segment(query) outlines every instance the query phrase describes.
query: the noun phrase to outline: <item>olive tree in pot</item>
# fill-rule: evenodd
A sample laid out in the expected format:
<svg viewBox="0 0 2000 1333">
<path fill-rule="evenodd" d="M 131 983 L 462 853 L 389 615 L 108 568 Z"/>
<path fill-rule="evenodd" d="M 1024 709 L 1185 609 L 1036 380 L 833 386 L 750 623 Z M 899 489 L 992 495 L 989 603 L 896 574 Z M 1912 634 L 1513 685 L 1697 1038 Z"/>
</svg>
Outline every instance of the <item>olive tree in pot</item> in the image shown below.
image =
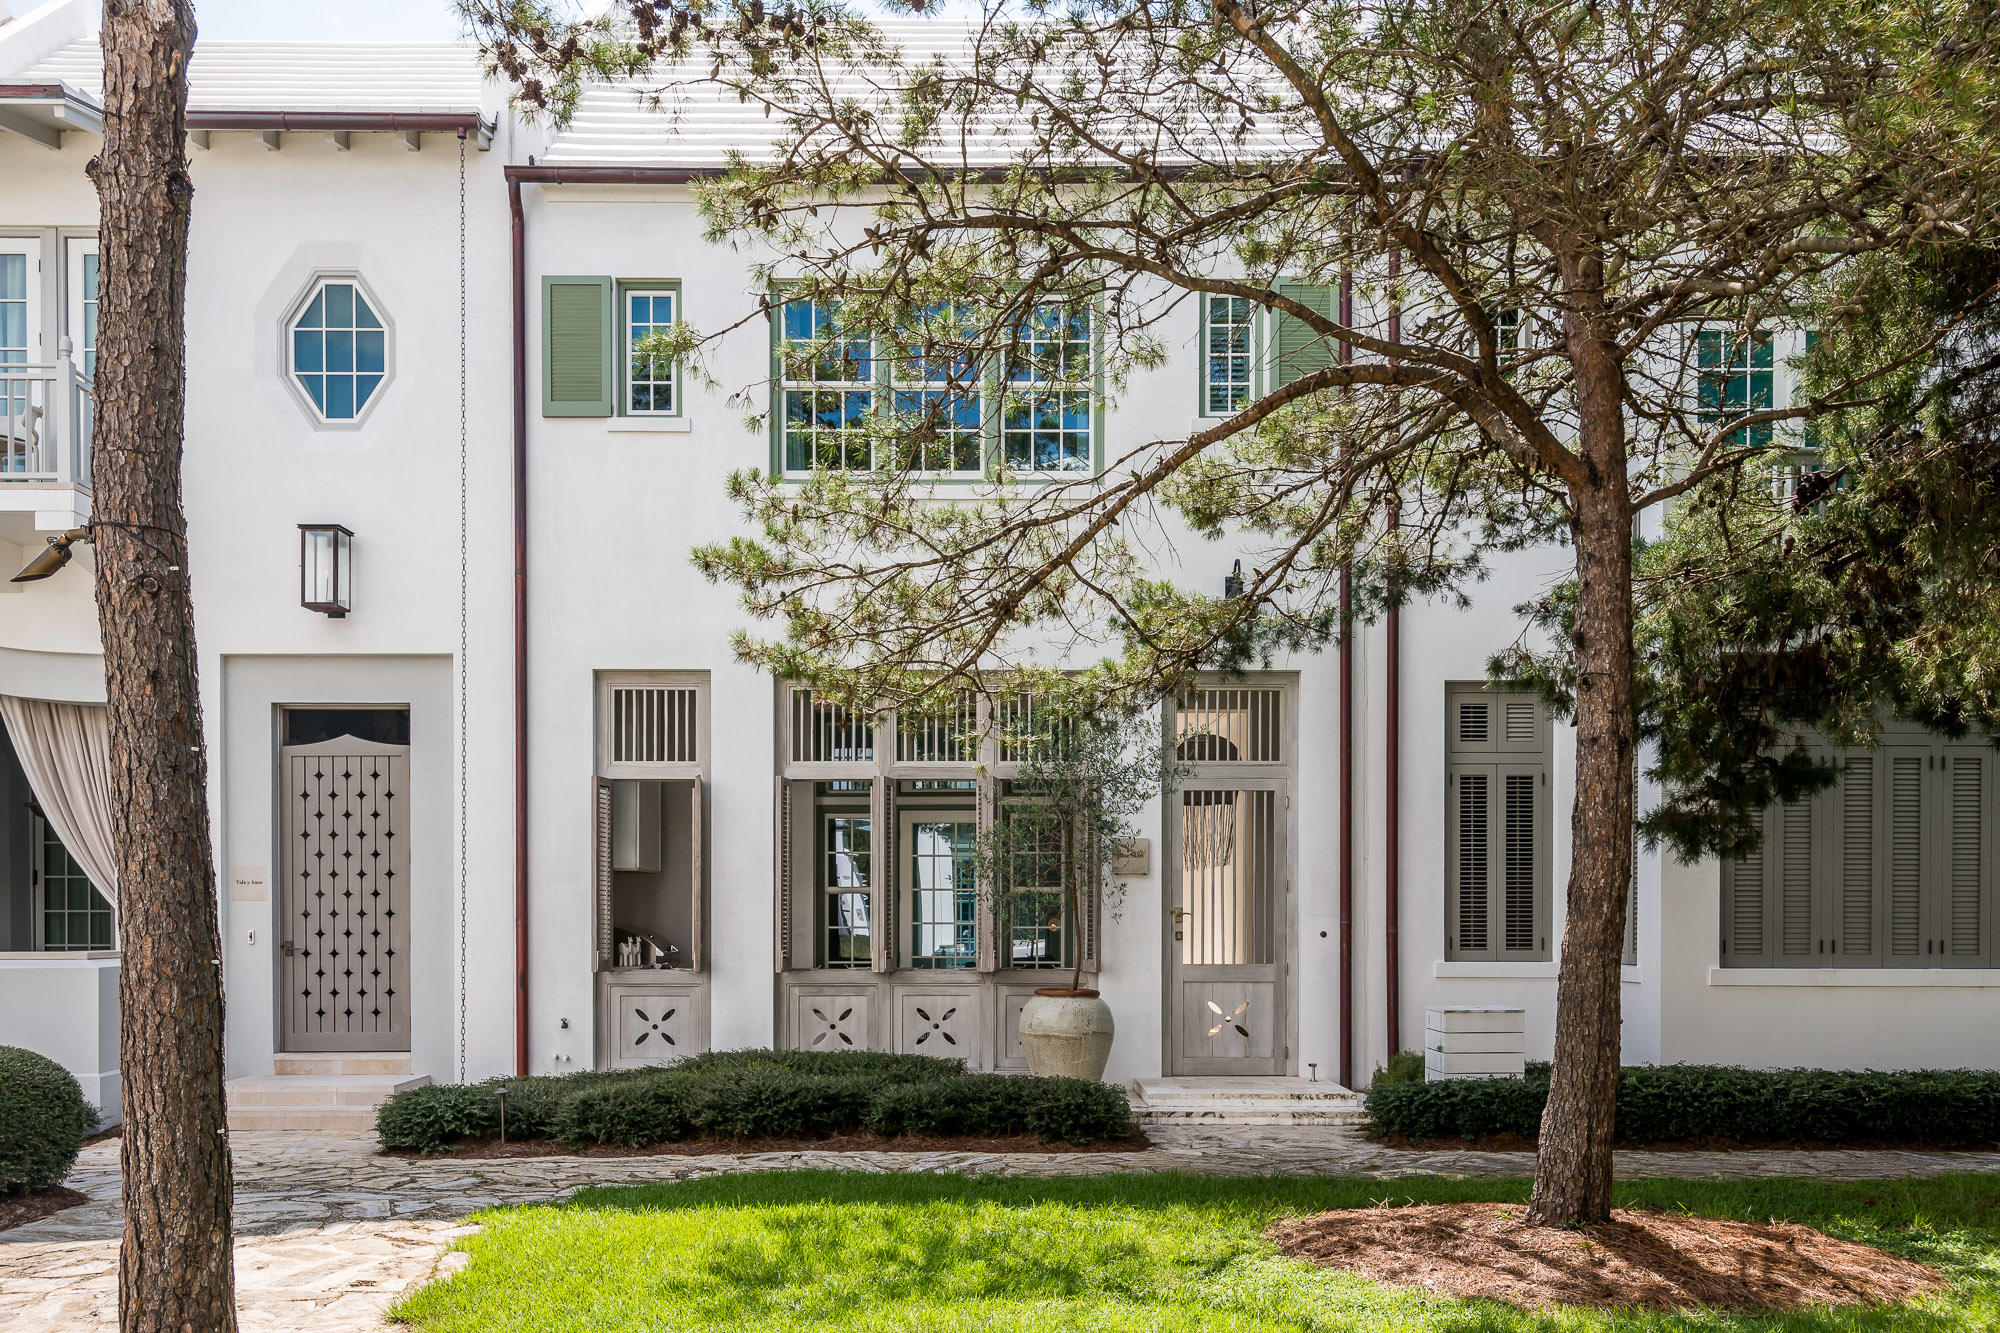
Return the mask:
<svg viewBox="0 0 2000 1333">
<path fill-rule="evenodd" d="M 1097 989 L 1085 986 L 1083 936 L 1117 913 L 1126 886 L 1115 869 L 1133 832 L 1131 821 L 1155 798 L 1173 790 L 1180 768 L 1164 745 L 1157 710 L 1045 695 L 1004 728 L 1008 751 L 1027 756 L 1017 767 L 997 816 L 979 838 L 979 880 L 1002 927 L 1002 939 L 1013 939 L 1016 920 L 1040 920 L 1058 906 L 1071 934 L 1068 985 L 1038 988 L 1021 1012 L 1019 1030 L 1026 1058 L 1035 1075 L 1099 1080 L 1104 1072 L 1114 1037 L 1113 1014 Z M 1100 968 L 1103 946 L 1093 938 Z"/>
</svg>

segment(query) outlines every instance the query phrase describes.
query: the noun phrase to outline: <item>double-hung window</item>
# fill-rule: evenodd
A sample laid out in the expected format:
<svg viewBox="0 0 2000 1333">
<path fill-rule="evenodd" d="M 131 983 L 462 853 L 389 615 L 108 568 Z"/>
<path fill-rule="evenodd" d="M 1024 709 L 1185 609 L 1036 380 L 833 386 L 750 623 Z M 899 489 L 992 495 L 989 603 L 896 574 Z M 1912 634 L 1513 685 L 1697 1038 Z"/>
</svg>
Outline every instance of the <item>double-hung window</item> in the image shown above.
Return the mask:
<svg viewBox="0 0 2000 1333">
<path fill-rule="evenodd" d="M 643 349 L 649 336 L 668 333 L 678 320 L 678 292 L 672 288 L 629 286 L 621 289 L 625 329 L 626 356 L 623 413 L 632 416 L 667 416 L 679 413 L 678 368 L 672 358 Z"/>
<path fill-rule="evenodd" d="M 37 360 L 39 348 L 35 274 L 37 248 L 34 242 L 0 238 L 0 452 L 0 466 L 9 471 L 26 471 L 41 465 L 29 456 L 34 452 L 29 446 L 36 436 L 30 413 L 30 380 L 18 371 L 9 369 Z"/>
<path fill-rule="evenodd" d="M 1447 689 L 1446 900 L 1447 957 L 1456 961 L 1546 961 L 1551 955 L 1550 814 L 1551 722 L 1536 694 L 1468 685 Z"/>
<path fill-rule="evenodd" d="M 108 901 L 103 897 L 45 820 L 37 818 L 36 873 L 40 889 L 40 948 L 51 951 L 109 950 L 115 946 L 113 911 Z"/>
<path fill-rule="evenodd" d="M 1248 298 L 1207 295 L 1203 297 L 1202 414 L 1213 416 L 1231 415 L 1247 406 L 1253 393 L 1254 339 L 1254 308 Z"/>
<path fill-rule="evenodd" d="M 964 347 L 972 333 L 950 307 L 940 306 L 919 311 L 906 331 L 902 353 L 893 370 L 897 436 L 910 452 L 904 465 L 913 471 L 945 475 L 978 475 L 983 472 L 984 426 L 982 415 L 982 367 Z"/>
<path fill-rule="evenodd" d="M 836 302 L 803 298 L 783 303 L 779 330 L 780 422 L 783 471 L 790 474 L 824 470 L 865 470 L 871 468 L 876 393 L 873 341 L 865 335 L 849 337 L 838 328 Z"/>
<path fill-rule="evenodd" d="M 1770 410 L 1774 403 L 1774 375 L 1772 334 L 1762 331 L 1703 329 L 1695 334 L 1699 400 L 1703 425 L 1716 428 L 1751 414 Z M 1731 443 L 1754 446 L 1768 445 L 1772 432 L 1768 422 L 1737 432 Z"/>
<path fill-rule="evenodd" d="M 1008 469 L 1018 472 L 1062 473 L 1088 471 L 1093 465 L 1095 397 L 1093 390 L 1092 309 L 1083 303 L 1042 302 L 1023 319 L 1006 362 L 1006 401 L 1002 427 L 1002 459 Z"/>
</svg>

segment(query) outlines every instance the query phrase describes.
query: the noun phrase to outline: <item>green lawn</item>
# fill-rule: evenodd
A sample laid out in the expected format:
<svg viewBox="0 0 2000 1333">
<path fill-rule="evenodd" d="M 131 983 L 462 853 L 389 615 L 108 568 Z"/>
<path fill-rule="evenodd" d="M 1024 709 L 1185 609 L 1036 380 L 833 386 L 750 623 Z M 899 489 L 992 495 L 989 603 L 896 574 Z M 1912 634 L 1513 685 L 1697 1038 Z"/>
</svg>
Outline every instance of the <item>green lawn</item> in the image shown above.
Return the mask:
<svg viewBox="0 0 2000 1333">
<path fill-rule="evenodd" d="M 586 1330 L 879 1330 L 1074 1333 L 1083 1330 L 1639 1330 L 1643 1329 L 2000 1330 L 2000 1175 L 1873 1183 L 1645 1181 L 1622 1186 L 1621 1202 L 1745 1220 L 1788 1219 L 1935 1263 L 1952 1279 L 1950 1293 L 1921 1305 L 1860 1310 L 1815 1310 L 1773 1318 L 1605 1314 L 1573 1308 L 1546 1314 L 1398 1291 L 1280 1257 L 1260 1234 L 1277 1217 L 1382 1201 L 1525 1200 L 1525 1181 L 1286 1179 L 1225 1180 L 1173 1175 L 1026 1180 L 791 1172 L 725 1176 L 672 1185 L 588 1191 L 567 1204 L 482 1213 L 466 1271 L 413 1293 L 396 1312 L 425 1333 Z"/>
</svg>

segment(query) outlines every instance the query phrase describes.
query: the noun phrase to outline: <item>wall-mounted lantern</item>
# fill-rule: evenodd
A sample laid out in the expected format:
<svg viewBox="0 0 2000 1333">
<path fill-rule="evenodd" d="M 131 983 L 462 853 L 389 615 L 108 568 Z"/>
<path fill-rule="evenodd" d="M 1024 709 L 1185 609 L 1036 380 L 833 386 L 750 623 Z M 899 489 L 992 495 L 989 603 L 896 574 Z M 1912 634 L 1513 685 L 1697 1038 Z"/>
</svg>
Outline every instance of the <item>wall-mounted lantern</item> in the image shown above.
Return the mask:
<svg viewBox="0 0 2000 1333">
<path fill-rule="evenodd" d="M 301 603 L 306 609 L 323 613 L 331 618 L 344 618 L 351 609 L 352 551 L 352 532 L 339 524 L 300 524 L 301 544 Z"/>
<path fill-rule="evenodd" d="M 1233 599 L 1243 596 L 1244 586 L 1240 558 L 1234 562 L 1232 571 L 1224 578 L 1224 598 Z"/>
</svg>

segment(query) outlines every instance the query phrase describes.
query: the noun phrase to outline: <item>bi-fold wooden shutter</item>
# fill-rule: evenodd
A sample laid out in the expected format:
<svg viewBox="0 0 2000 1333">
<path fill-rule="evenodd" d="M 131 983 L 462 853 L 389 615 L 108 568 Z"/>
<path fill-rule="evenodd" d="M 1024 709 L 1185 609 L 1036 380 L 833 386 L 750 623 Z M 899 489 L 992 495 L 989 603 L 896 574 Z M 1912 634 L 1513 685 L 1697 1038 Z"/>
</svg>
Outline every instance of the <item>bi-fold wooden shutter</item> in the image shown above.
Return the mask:
<svg viewBox="0 0 2000 1333">
<path fill-rule="evenodd" d="M 1283 385 L 1335 364 L 1338 348 L 1302 319 L 1291 313 L 1280 311 L 1277 320 L 1276 339 L 1277 385 Z M 1329 319 L 1336 318 L 1337 294 L 1331 286 L 1281 280 L 1275 287 L 1278 293 Z"/>
<path fill-rule="evenodd" d="M 689 968 L 697 972 L 704 969 L 705 911 L 707 893 L 705 867 L 705 781 L 697 777 L 691 783 L 690 814 L 691 892 L 690 919 Z"/>
<path fill-rule="evenodd" d="M 792 782 L 781 776 L 776 779 L 774 808 L 775 830 L 774 882 L 776 895 L 775 912 L 775 969 L 781 973 L 793 967 L 795 889 L 794 882 Z"/>
<path fill-rule="evenodd" d="M 1094 973 L 1101 968 L 1102 882 L 1102 863 L 1095 846 L 1096 834 L 1084 825 L 1083 819 L 1079 816 L 1077 838 L 1081 856 L 1092 871 L 1088 881 L 1079 886 L 1078 919 L 1075 925 L 1075 945 L 1081 970 Z"/>
<path fill-rule="evenodd" d="M 1010 937 L 1003 905 L 1006 897 L 999 886 L 982 884 L 977 912 L 976 943 L 976 970 L 990 974 L 998 969 L 1002 941 Z M 978 801 L 976 809 L 976 827 L 982 858 L 992 845 L 993 831 L 998 815 L 999 784 L 989 774 L 982 774 L 978 781 Z"/>
<path fill-rule="evenodd" d="M 1934 844 L 1943 864 L 1933 877 L 1930 908 L 1937 941 L 1936 965 L 1948 967 L 1986 967 L 1991 953 L 1991 896 L 1986 887 L 1991 873 L 1992 837 L 1989 814 L 1994 751 L 1984 746 L 1940 746 L 1936 779 L 1939 832 Z"/>
<path fill-rule="evenodd" d="M 1550 819 L 1548 782 L 1550 727 L 1540 702 L 1532 693 L 1464 687 L 1447 692 L 1446 904 L 1448 957 L 1456 960 L 1537 961 L 1550 958 Z"/>
<path fill-rule="evenodd" d="M 593 971 L 601 971 L 611 967 L 613 960 L 614 936 L 614 861 L 612 837 L 612 784 L 608 779 L 593 777 L 593 832 L 594 836 L 592 882 L 593 912 Z"/>
<path fill-rule="evenodd" d="M 1737 966 L 1808 966 L 1822 954 L 1818 925 L 1815 865 L 1825 858 L 1815 856 L 1816 834 L 1815 803 L 1771 806 L 1757 816 L 1762 841 L 1756 850 L 1726 863 L 1724 892 L 1725 958 Z"/>
<path fill-rule="evenodd" d="M 543 416 L 548 417 L 606 417 L 612 415 L 616 390 L 614 282 L 609 276 L 544 276 L 543 281 Z"/>
<path fill-rule="evenodd" d="M 870 785 L 871 852 L 869 865 L 870 969 L 879 973 L 896 969 L 899 954 L 896 930 L 896 805 L 893 781 L 877 776 Z"/>
</svg>

